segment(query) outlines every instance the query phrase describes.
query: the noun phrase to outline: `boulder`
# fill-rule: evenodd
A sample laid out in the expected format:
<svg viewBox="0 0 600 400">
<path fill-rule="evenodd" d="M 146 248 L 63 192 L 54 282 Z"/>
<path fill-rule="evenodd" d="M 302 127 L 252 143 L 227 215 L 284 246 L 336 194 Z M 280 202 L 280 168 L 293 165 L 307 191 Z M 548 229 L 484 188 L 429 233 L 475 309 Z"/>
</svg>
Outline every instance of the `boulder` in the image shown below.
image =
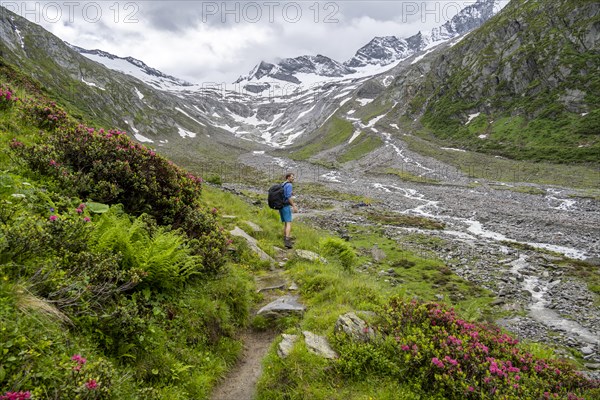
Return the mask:
<svg viewBox="0 0 600 400">
<path fill-rule="evenodd" d="M 294 345 L 298 338 L 298 335 L 296 335 L 282 334 L 282 341 L 279 343 L 277 351 L 278 355 L 282 358 L 286 358 L 290 353 Z"/>
<path fill-rule="evenodd" d="M 301 258 L 304 259 L 315 262 L 318 261 L 323 263 L 327 263 L 327 260 L 319 255 L 311 251 L 298 249 L 296 250 L 295 251 L 296 255 Z"/>
<path fill-rule="evenodd" d="M 279 298 L 263 307 L 257 312 L 257 315 L 263 315 L 266 317 L 271 317 L 276 318 L 287 315 L 296 313 L 301 314 L 306 310 L 305 306 L 299 303 L 297 296 L 284 296 Z"/>
<path fill-rule="evenodd" d="M 256 233 L 263 232 L 262 228 L 258 225 L 250 221 L 244 221 L 245 224 L 252 229 L 252 231 Z"/>
<path fill-rule="evenodd" d="M 373 329 L 367 325 L 365 321 L 360 318 L 353 312 L 349 312 L 339 317 L 334 326 L 334 332 L 339 333 L 343 332 L 352 338 L 354 341 L 367 342 L 375 338 L 375 333 Z"/>
<path fill-rule="evenodd" d="M 307 331 L 303 331 L 304 336 L 306 345 L 309 351 L 322 357 L 329 359 L 335 359 L 339 357 L 339 356 L 330 346 L 326 338 L 315 334 L 311 332 Z"/>
<path fill-rule="evenodd" d="M 271 257 L 258 246 L 257 240 L 252 237 L 240 228 L 236 226 L 232 231 L 230 231 L 231 235 L 241 237 L 245 239 L 252 250 L 258 255 L 261 260 L 270 262 L 275 265 L 275 260 Z"/>
</svg>

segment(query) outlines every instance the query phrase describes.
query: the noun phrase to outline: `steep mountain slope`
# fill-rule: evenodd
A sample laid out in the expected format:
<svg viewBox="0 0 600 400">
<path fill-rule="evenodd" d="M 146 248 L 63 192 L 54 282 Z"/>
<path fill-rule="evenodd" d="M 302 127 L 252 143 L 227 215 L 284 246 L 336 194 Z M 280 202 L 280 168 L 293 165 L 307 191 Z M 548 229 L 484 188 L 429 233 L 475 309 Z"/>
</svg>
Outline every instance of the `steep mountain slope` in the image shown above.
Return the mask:
<svg viewBox="0 0 600 400">
<path fill-rule="evenodd" d="M 447 51 L 404 71 L 396 71 L 398 76 L 383 97 L 400 101 L 395 111 L 380 123 L 402 123 L 406 129 L 418 129 L 420 125 L 412 122 L 417 120 L 438 138 L 445 139 L 454 145 L 521 159 L 598 162 L 600 151 L 600 47 L 600 3 L 592 1 L 563 0 L 552 2 L 528 0 L 513 0 L 504 11 Z"/>
<path fill-rule="evenodd" d="M 158 89 L 183 88 L 193 85 L 176 77 L 167 75 L 156 69 L 150 67 L 140 60 L 130 57 L 119 57 L 100 50 L 87 50 L 77 46 L 70 45 L 72 49 L 92 60 L 100 63 L 111 69 L 116 70 L 135 77 L 152 86 Z"/>
<path fill-rule="evenodd" d="M 115 71 L 83 56 L 71 46 L 42 28 L 3 8 L 0 17 L 0 50 L 2 61 L 16 66 L 22 71 L 40 81 L 47 90 L 51 91 L 53 96 L 79 113 L 105 126 L 111 126 L 126 131 L 140 142 L 153 143 L 167 151 L 177 152 L 179 148 L 185 147 L 187 152 L 218 158 L 236 154 L 241 146 L 253 148 L 250 142 L 241 142 L 229 133 L 212 125 L 207 117 L 198 109 L 193 107 L 179 95 L 157 89 L 130 75 Z M 128 59 L 129 63 L 143 69 L 145 74 L 161 80 L 163 84 L 169 81 L 185 89 L 185 83 L 150 68 L 138 60 Z M 207 108 L 211 102 L 219 102 L 212 96 L 202 96 L 195 105 Z M 185 144 L 181 145 L 176 143 L 183 140 Z"/>
<path fill-rule="evenodd" d="M 466 33 L 480 26 L 501 10 L 505 2 L 498 0 L 481 0 L 473 4 L 468 5 L 454 17 L 439 27 L 433 29 L 429 32 L 420 32 L 406 39 L 395 36 L 377 37 L 356 52 L 354 57 L 343 64 L 349 67 L 354 68 L 370 65 L 378 65 L 385 66 L 409 57 L 417 52 L 422 51 Z"/>
</svg>

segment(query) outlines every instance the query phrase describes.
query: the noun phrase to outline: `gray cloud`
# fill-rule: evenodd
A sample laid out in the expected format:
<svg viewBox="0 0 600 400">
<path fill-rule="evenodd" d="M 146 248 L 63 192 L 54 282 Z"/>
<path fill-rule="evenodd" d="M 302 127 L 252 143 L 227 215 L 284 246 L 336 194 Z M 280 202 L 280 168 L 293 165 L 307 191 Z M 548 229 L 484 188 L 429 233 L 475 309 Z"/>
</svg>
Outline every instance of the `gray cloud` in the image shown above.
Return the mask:
<svg viewBox="0 0 600 400">
<path fill-rule="evenodd" d="M 322 54 L 342 62 L 351 58 L 357 50 L 376 36 L 395 36 L 406 37 L 442 24 L 457 12 L 475 1 L 378 1 L 356 0 L 334 1 L 189 1 L 142 1 L 70 2 L 77 5 L 67 9 L 68 2 L 27 2 L 30 11 L 37 7 L 38 17 L 30 12 L 27 18 L 43 26 L 64 40 L 85 48 L 97 48 L 122 56 L 133 56 L 166 73 L 195 82 L 216 81 L 229 82 L 246 73 L 261 60 L 272 62 L 282 58 Z M 62 15 L 61 20 L 56 18 L 56 4 Z"/>
</svg>

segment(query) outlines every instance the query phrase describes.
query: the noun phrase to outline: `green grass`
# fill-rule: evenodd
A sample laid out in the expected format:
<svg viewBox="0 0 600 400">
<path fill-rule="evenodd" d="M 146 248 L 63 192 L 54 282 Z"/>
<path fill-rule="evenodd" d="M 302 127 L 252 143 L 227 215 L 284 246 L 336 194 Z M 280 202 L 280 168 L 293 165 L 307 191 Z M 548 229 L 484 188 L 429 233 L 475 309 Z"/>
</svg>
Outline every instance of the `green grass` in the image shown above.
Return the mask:
<svg viewBox="0 0 600 400">
<path fill-rule="evenodd" d="M 435 184 L 440 182 L 434 179 L 429 178 L 424 176 L 420 176 L 408 171 L 394 169 L 392 168 L 388 168 L 383 172 L 397 177 L 404 181 L 411 182 L 420 183 Z"/>
<path fill-rule="evenodd" d="M 302 195 L 308 197 L 314 196 L 321 199 L 341 201 L 362 202 L 369 204 L 374 202 L 375 200 L 371 198 L 363 196 L 354 195 L 337 191 L 329 188 L 323 184 L 317 183 L 294 183 L 295 189 L 298 195 Z"/>
<path fill-rule="evenodd" d="M 493 185 L 489 186 L 495 190 L 507 191 L 506 190 L 514 192 L 535 195 L 546 195 L 546 190 L 535 187 L 522 185 L 516 186 Z"/>
<path fill-rule="evenodd" d="M 353 131 L 353 126 L 351 122 L 335 116 L 327 121 L 318 131 L 318 133 L 312 141 L 303 145 L 300 149 L 291 151 L 288 155 L 291 158 L 295 160 L 305 160 L 321 152 L 342 144 L 351 138 Z"/>
<path fill-rule="evenodd" d="M 472 152 L 443 151 L 439 147 L 442 143 L 429 141 L 413 136 L 404 136 L 403 138 L 411 150 L 438 160 L 458 168 L 462 173 L 471 178 L 479 178 L 508 183 L 534 183 L 584 189 L 597 188 L 600 181 L 600 168 L 594 164 L 577 164 L 573 165 L 538 162 L 519 161 L 495 157 L 487 154 Z M 452 175 L 448 175 L 448 180 L 452 180 Z"/>
<path fill-rule="evenodd" d="M 368 218 L 367 219 L 376 223 L 380 223 L 388 225 L 419 228 L 422 229 L 428 229 L 441 230 L 445 228 L 445 224 L 428 218 L 408 215 L 390 212 L 380 212 L 382 211 L 374 212 L 368 211 L 362 214 Z"/>
<path fill-rule="evenodd" d="M 386 113 L 391 110 L 391 104 L 386 103 L 384 100 L 378 98 L 372 102 L 358 109 L 355 116 L 361 118 L 361 122 L 366 125 L 374 118 Z"/>
<path fill-rule="evenodd" d="M 337 158 L 338 162 L 343 163 L 350 161 L 357 160 L 374 151 L 383 145 L 383 141 L 378 137 L 373 136 L 369 135 L 367 137 L 364 133 L 349 145 L 347 147 L 343 153 Z"/>
</svg>

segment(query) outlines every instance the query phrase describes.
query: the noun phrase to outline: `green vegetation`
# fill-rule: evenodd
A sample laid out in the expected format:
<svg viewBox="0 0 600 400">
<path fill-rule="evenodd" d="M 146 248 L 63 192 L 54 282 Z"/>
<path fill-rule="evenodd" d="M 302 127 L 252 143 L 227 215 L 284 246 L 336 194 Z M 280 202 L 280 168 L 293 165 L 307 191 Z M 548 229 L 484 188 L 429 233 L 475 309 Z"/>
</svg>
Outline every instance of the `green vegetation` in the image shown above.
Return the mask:
<svg viewBox="0 0 600 400">
<path fill-rule="evenodd" d="M 381 99 L 382 98 L 377 98 L 372 102 L 362 107 L 360 107 L 356 113 L 356 117 L 361 118 L 361 122 L 366 125 L 373 119 L 390 111 L 391 105 L 388 100 L 387 102 Z"/>
<path fill-rule="evenodd" d="M 463 152 L 442 150 L 438 147 L 442 144 L 436 140 L 430 141 L 413 136 L 404 136 L 403 140 L 408 144 L 410 149 L 458 168 L 461 172 L 472 178 L 480 178 L 510 183 L 520 183 L 525 182 L 588 189 L 597 187 L 600 179 L 600 171 L 597 165 L 593 164 L 587 165 L 583 164 L 575 165 L 560 165 L 544 162 L 517 161 L 474 152 Z M 453 180 L 453 173 L 449 170 L 446 175 L 448 180 Z"/>
<path fill-rule="evenodd" d="M 597 395 L 596 384 L 581 378 L 568 363 L 556 359 L 552 351 L 542 351 L 529 343 L 522 345 L 492 325 L 467 321 L 458 315 L 464 315 L 481 320 L 492 297 L 456 277 L 439 262 L 422 258 L 398 248 L 398 244 L 366 228 L 356 227 L 352 232 L 352 240 L 344 245 L 336 240 L 335 248 L 353 246 L 358 257 L 358 265 L 367 261 L 374 262 L 369 254 L 374 241 L 386 256 L 373 268 L 386 270 L 393 266 L 402 282 L 400 289 L 375 278 L 376 274 L 348 270 L 336 256 L 328 257 L 329 262 L 315 264 L 295 259 L 287 264 L 288 272 L 297 283 L 308 309 L 302 320 L 286 329 L 286 333 L 302 336 L 302 332 L 308 330 L 328 337 L 340 358 L 328 361 L 310 352 L 302 340 L 296 343 L 288 357 L 284 359 L 277 356 L 276 343 L 263 363 L 263 374 L 258 386 L 257 399 L 301 399 L 309 397 L 319 399 L 430 399 L 497 398 L 510 397 L 532 399 L 543 398 L 545 392 L 567 398 L 567 392 L 574 398 Z M 341 314 L 362 309 L 361 316 L 376 335 L 370 342 L 359 341 L 334 331 L 335 322 Z M 412 299 L 433 300 L 439 293 L 449 293 L 449 299 L 460 296 L 458 312 L 438 303 L 423 303 Z M 568 375 L 569 384 L 561 380 Z"/>
<path fill-rule="evenodd" d="M 364 202 L 368 204 L 373 203 L 373 199 L 367 197 L 338 192 L 334 190 L 327 188 L 325 185 L 317 183 L 304 183 L 301 182 L 293 184 L 298 188 L 298 192 L 307 197 L 314 195 L 322 199 L 330 199 L 340 201 L 360 202 Z"/>
<path fill-rule="evenodd" d="M 296 282 L 307 311 L 302 317 L 287 317 L 275 323 L 263 318 L 251 318 L 251 309 L 260 299 L 252 278 L 267 274 L 268 264 L 257 259 L 242 239 L 229 237 L 226 232 L 236 226 L 250 226 L 247 221 L 257 223 L 263 231 L 252 233 L 263 250 L 276 257 L 274 246 L 281 245 L 281 225 L 277 212 L 209 185 L 144 146 L 136 145 L 120 132 L 88 126 L 36 90 L 36 84 L 6 68 L 0 78 L 0 368 L 0 395 L 35 399 L 205 399 L 241 353 L 242 345 L 236 338 L 239 331 L 249 327 L 295 333 L 308 330 L 327 336 L 341 358 L 329 361 L 314 355 L 300 341 L 286 360 L 278 357 L 274 346 L 267 357 L 256 396 L 260 399 L 424 399 L 500 398 L 514 394 L 521 398 L 541 398 L 544 390 L 562 395 L 597 395 L 597 384 L 574 374 L 570 363 L 537 359 L 496 328 L 459 317 L 484 321 L 490 318 L 492 294 L 453 274 L 443 261 L 405 250 L 399 240 L 392 240 L 371 226 L 347 225 L 350 241 L 339 240 L 300 223 L 294 223 L 295 247 L 323 254 L 328 262 L 310 262 L 289 251 L 284 273 Z M 338 316 L 356 310 L 376 333 L 374 341 L 362 343 L 332 331 Z M 370 201 L 365 198 L 326 192 L 321 185 L 299 185 L 303 192 L 348 201 Z M 455 303 L 457 312 L 439 304 L 410 301 L 416 298 L 429 302 L 441 297 Z M 384 222 L 430 225 L 428 220 L 399 220 L 393 216 L 382 216 Z M 414 236 L 425 246 L 442 246 L 441 239 Z M 575 264 L 573 271 L 584 273 Z"/>
<path fill-rule="evenodd" d="M 536 195 L 545 195 L 546 191 L 542 189 L 536 187 L 530 186 L 515 186 L 493 185 L 489 186 L 495 190 L 506 190 L 521 193 Z"/>
<path fill-rule="evenodd" d="M 361 134 L 357 139 L 347 146 L 345 150 L 341 155 L 337 157 L 338 162 L 343 163 L 350 161 L 357 160 L 374 151 L 383 145 L 383 141 L 379 137 L 368 135 Z"/>
<path fill-rule="evenodd" d="M 225 252 L 230 240 L 219 227 L 217 213 L 201 202 L 201 179 L 184 171 L 147 148 L 136 144 L 119 132 L 88 127 L 72 118 L 64 109 L 43 96 L 38 86 L 9 68 L 3 66 L 0 84 L 2 95 L 0 101 L 0 321 L 0 396 L 7 392 L 26 393 L 36 399 L 59 398 L 69 399 L 206 398 L 217 381 L 234 362 L 242 347 L 233 337 L 248 321 L 250 307 L 254 300 L 249 268 L 231 263 Z"/>
<path fill-rule="evenodd" d="M 291 151 L 288 156 L 295 160 L 305 160 L 325 150 L 327 150 L 347 142 L 351 138 L 353 131 L 353 127 L 351 122 L 335 116 L 331 118 L 319 129 L 315 139 L 309 143 L 303 145 L 300 149 Z"/>
<path fill-rule="evenodd" d="M 591 66 L 600 64 L 600 55 L 580 40 L 599 19 L 590 9 L 593 3 L 564 0 L 549 3 L 520 1 L 512 1 L 503 11 L 454 47 L 449 54 L 444 56 L 444 73 L 434 69 L 427 74 L 417 96 L 411 100 L 409 120 L 419 117 L 423 111 L 421 122 L 425 127 L 424 138 L 433 134 L 446 145 L 520 160 L 539 161 L 568 164 L 575 163 L 592 163 L 597 165 L 600 151 L 600 79 Z M 507 41 L 498 41 L 499 37 L 506 34 L 507 30 L 511 32 Z M 467 123 L 468 116 L 479 112 L 479 116 Z M 527 21 L 527 29 L 522 29 L 517 21 Z M 565 16 L 561 23 L 556 16 Z"/>
<path fill-rule="evenodd" d="M 416 175 L 409 171 L 399 170 L 391 168 L 387 168 L 383 173 L 394 175 L 405 181 L 410 182 L 433 184 L 439 183 L 439 181 L 427 177 L 422 175 Z"/>
<path fill-rule="evenodd" d="M 445 228 L 445 224 L 428 218 L 408 215 L 390 212 L 387 213 L 383 212 L 367 212 L 363 214 L 371 221 L 388 225 L 411 227 L 423 229 L 430 229 L 441 230 Z"/>
</svg>

